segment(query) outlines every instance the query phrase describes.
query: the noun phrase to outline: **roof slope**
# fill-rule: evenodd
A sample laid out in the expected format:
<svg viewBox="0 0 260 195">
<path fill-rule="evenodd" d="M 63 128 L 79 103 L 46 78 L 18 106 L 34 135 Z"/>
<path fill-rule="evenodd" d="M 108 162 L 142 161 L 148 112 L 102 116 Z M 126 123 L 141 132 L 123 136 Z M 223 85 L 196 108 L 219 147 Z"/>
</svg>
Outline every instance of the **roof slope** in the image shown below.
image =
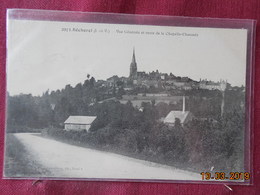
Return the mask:
<svg viewBox="0 0 260 195">
<path fill-rule="evenodd" d="M 96 116 L 69 116 L 67 120 L 63 123 L 68 124 L 91 124 L 96 118 Z"/>
<path fill-rule="evenodd" d="M 175 118 L 179 118 L 181 123 L 184 123 L 188 116 L 189 115 L 190 115 L 192 114 L 188 111 L 182 112 L 184 111 L 173 111 L 169 112 L 169 113 L 164 120 L 164 123 L 175 123 Z"/>
</svg>

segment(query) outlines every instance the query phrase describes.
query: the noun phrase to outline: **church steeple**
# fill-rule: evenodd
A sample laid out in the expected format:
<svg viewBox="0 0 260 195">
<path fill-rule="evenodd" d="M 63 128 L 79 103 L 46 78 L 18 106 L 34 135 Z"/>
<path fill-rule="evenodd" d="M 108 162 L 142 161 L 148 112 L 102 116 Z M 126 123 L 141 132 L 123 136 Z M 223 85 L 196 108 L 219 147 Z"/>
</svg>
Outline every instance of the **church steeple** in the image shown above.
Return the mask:
<svg viewBox="0 0 260 195">
<path fill-rule="evenodd" d="M 135 52 L 135 48 L 133 48 L 133 54 L 132 59 L 132 63 L 135 63 L 136 64 Z"/>
<path fill-rule="evenodd" d="M 130 73 L 129 77 L 131 78 L 135 78 L 137 75 L 137 65 L 135 55 L 135 48 L 133 48 L 133 52 L 132 61 L 130 65 Z"/>
</svg>

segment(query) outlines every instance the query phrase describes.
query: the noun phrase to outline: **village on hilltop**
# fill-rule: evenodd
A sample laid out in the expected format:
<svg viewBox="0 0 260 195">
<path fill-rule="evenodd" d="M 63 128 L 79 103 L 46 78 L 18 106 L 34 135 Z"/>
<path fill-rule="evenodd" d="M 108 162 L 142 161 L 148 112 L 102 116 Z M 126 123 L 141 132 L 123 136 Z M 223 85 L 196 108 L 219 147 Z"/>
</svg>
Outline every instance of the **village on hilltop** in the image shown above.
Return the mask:
<svg viewBox="0 0 260 195">
<path fill-rule="evenodd" d="M 139 87 L 148 88 L 152 87 L 166 89 L 164 90 L 177 89 L 188 90 L 195 89 L 199 89 L 218 90 L 223 91 L 230 85 L 227 81 L 221 80 L 217 82 L 214 82 L 206 79 L 198 81 L 193 80 L 188 77 L 184 77 L 176 76 L 171 73 L 170 74 L 166 73 L 162 73 L 157 70 L 147 73 L 143 71 L 138 71 L 135 53 L 135 48 L 133 51 L 132 61 L 130 65 L 130 72 L 129 77 L 119 77 L 115 75 L 109 78 L 105 81 L 99 80 L 99 82 L 105 85 L 110 86 L 115 86 L 119 83 L 124 86 L 124 90 L 128 91 L 133 89 L 133 87 Z"/>
<path fill-rule="evenodd" d="M 157 70 L 152 72 L 147 73 L 143 71 L 141 72 L 138 71 L 135 53 L 135 48 L 133 51 L 132 60 L 130 64 L 130 70 L 129 77 L 120 77 L 115 75 L 105 80 L 98 80 L 96 84 L 101 87 L 111 88 L 107 93 L 108 97 L 110 97 L 97 102 L 100 103 L 111 101 L 118 101 L 122 104 L 126 104 L 130 101 L 133 106 L 141 111 L 143 110 L 143 103 L 152 103 L 156 105 L 164 103 L 168 105 L 173 104 L 177 105 L 180 102 L 182 102 L 182 110 L 171 110 L 166 117 L 159 120 L 170 126 L 174 126 L 175 120 L 179 119 L 182 126 L 196 117 L 189 111 L 185 110 L 185 99 L 190 98 L 183 95 L 172 95 L 170 91 L 186 91 L 195 89 L 208 90 L 219 90 L 223 95 L 221 106 L 221 115 L 224 113 L 224 91 L 232 86 L 226 81 L 222 80 L 216 82 L 205 80 L 196 81 L 186 77 L 181 77 L 166 73 L 161 73 Z M 94 120 L 90 120 L 94 116 L 70 116 L 65 122 L 65 130 L 82 129 L 88 130 Z M 161 90 L 152 93 L 150 89 L 159 89 Z M 121 89 L 121 95 L 116 97 L 116 94 L 120 93 Z M 140 90 L 137 93 L 135 90 L 136 88 Z M 95 99 L 94 102 L 90 104 L 94 106 Z M 80 122 L 83 125 L 79 125 Z"/>
</svg>

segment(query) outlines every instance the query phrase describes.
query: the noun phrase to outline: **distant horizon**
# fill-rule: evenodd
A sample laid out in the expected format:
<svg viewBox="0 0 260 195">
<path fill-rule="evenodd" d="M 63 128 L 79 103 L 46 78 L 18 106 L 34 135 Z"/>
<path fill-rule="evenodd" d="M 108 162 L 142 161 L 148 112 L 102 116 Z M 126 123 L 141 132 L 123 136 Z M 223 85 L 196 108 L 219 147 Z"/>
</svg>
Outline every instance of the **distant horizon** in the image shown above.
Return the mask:
<svg viewBox="0 0 260 195">
<path fill-rule="evenodd" d="M 49 89 L 49 91 L 54 91 L 63 89 L 68 84 L 74 87 L 79 83 L 85 82 L 88 74 L 92 76 L 97 80 L 104 80 L 115 75 L 128 78 L 133 49 L 135 46 L 135 51 L 138 71 L 144 71 L 147 73 L 157 70 L 162 73 L 172 74 L 182 77 L 187 77 L 198 82 L 200 78 L 217 82 L 221 80 L 225 80 L 233 86 L 245 86 L 246 68 L 246 52 L 247 30 L 243 29 L 229 29 L 182 27 L 156 26 L 140 25 L 108 24 L 41 21 L 16 20 L 10 20 L 8 26 L 8 49 L 7 72 L 7 89 L 10 95 L 29 94 L 36 96 L 41 95 Z M 166 36 L 127 34 L 117 32 L 118 29 L 127 31 L 167 32 L 176 33 L 183 32 L 199 35 L 197 36 Z M 64 32 L 60 29 L 64 28 L 105 29 L 108 33 Z"/>
<path fill-rule="evenodd" d="M 86 77 L 86 79 L 78 82 L 78 83 L 72 84 L 69 83 L 65 84 L 62 88 L 52 89 L 47 88 L 49 89 L 44 90 L 40 93 L 39 94 L 25 93 L 22 92 L 18 94 L 11 94 L 11 96 L 21 95 L 19 94 L 27 95 L 31 94 L 33 96 L 42 96 L 42 94 L 49 90 L 49 92 L 65 89 L 66 86 L 69 85 L 72 87 L 76 87 L 80 82 L 82 84 L 84 84 L 84 81 L 87 80 L 87 74 L 91 76 L 89 78 L 93 77 L 96 81 L 101 80 L 105 81 L 110 78 L 114 76 L 118 76 L 120 79 L 120 77 L 124 77 L 128 78 L 130 76 L 116 75 L 114 74 L 106 78 L 98 78 L 94 76 L 96 75 L 92 75 L 88 74 L 87 72 L 85 79 Z M 227 81 L 225 82 L 229 83 L 228 80 L 222 79 L 221 78 L 218 80 L 213 80 L 205 78 L 196 79 L 189 77 L 191 76 L 183 75 L 184 76 L 174 74 L 173 72 L 166 73 L 167 72 L 162 72 L 158 69 L 152 71 L 148 71 L 140 70 L 139 69 L 136 71 L 140 72 L 144 72 L 148 74 L 152 72 L 156 72 L 156 70 L 158 70 L 159 73 L 167 74 L 169 75 L 171 73 L 175 76 L 178 77 L 187 77 L 195 81 L 199 82 L 200 80 L 200 79 L 205 81 L 205 80 L 210 82 L 214 82 L 216 83 L 221 81 L 222 80 Z M 240 87 L 243 85 L 237 86 L 239 85 L 230 85 L 233 87 L 238 86 L 236 87 Z M 137 68 L 138 66 L 138 60 L 137 62 Z M 129 65 L 130 67 L 130 63 L 129 61 Z M 8 93 L 10 94 L 9 90 Z"/>
<path fill-rule="evenodd" d="M 65 89 L 66 86 L 69 85 L 74 88 L 77 86 L 75 85 L 81 84 L 83 85 L 85 80 L 88 80 L 86 79 L 82 81 L 80 81 L 80 82 L 73 85 L 72 85 L 69 83 L 65 84 L 62 88 L 50 90 L 51 89 L 47 89 L 40 94 L 35 95 L 31 93 L 22 93 L 22 92 L 18 94 L 12 94 L 10 95 L 10 92 L 8 91 L 6 92 L 11 96 L 13 96 L 22 95 L 20 94 L 24 95 L 28 95 L 32 94 L 31 95 L 36 97 L 38 96 L 42 96 L 45 92 L 50 91 L 48 92 L 56 91 L 60 90 Z M 119 78 L 123 77 L 128 78 L 128 76 L 113 75 L 107 78 L 103 79 L 98 79 L 92 75 L 90 75 L 89 80 L 93 77 L 94 78 L 96 82 L 100 80 L 102 81 L 106 81 L 107 79 L 112 77 L 114 76 L 118 76 Z M 209 80 L 205 78 L 201 78 L 201 82 L 202 81 L 207 81 L 216 83 L 221 81 L 222 80 L 228 83 L 229 83 L 228 80 L 220 79 L 217 81 Z M 199 82 L 200 80 L 196 80 L 191 78 L 187 76 L 185 76 L 175 75 L 175 74 L 171 72 L 174 76 L 179 77 L 187 77 L 193 80 L 194 81 Z M 242 85 L 240 86 L 236 86 L 230 85 L 233 87 L 242 87 Z M 161 73 L 165 74 L 164 72 L 160 72 L 158 69 L 159 73 Z M 152 71 L 150 72 L 146 72 L 146 73 L 150 74 L 148 73 L 154 72 Z M 165 73 L 169 75 L 171 73 Z M 146 71 L 139 71 L 141 72 L 145 72 Z M 155 69 L 154 73 L 156 71 Z M 86 77 L 87 79 L 87 76 Z"/>
</svg>

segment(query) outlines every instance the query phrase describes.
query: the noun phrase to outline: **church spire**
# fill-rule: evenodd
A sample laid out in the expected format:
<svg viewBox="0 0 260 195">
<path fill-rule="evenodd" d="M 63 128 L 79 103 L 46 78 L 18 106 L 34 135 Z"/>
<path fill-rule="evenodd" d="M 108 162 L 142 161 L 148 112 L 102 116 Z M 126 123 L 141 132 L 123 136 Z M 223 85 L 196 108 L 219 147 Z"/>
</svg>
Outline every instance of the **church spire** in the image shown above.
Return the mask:
<svg viewBox="0 0 260 195">
<path fill-rule="evenodd" d="M 136 64 L 135 52 L 135 48 L 134 46 L 133 50 L 132 63 L 135 63 Z"/>
<path fill-rule="evenodd" d="M 129 77 L 133 79 L 134 78 L 137 76 L 137 65 L 135 55 L 135 48 L 133 48 L 133 52 L 132 61 L 130 65 L 130 73 Z"/>
</svg>

